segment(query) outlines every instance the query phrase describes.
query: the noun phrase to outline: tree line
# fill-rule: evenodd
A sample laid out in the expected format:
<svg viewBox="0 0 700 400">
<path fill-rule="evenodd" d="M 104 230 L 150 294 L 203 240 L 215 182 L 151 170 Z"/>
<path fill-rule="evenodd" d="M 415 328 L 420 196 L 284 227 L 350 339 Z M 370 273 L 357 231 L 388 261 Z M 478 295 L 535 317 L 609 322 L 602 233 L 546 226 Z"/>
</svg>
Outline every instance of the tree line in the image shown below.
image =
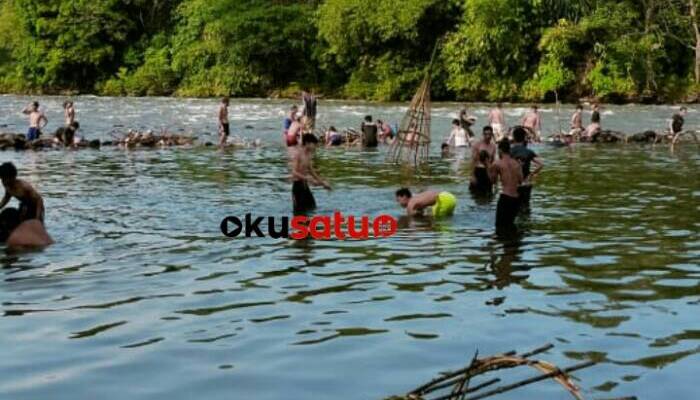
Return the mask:
<svg viewBox="0 0 700 400">
<path fill-rule="evenodd" d="M 491 101 L 551 101 L 557 98 L 572 101 L 585 97 L 617 102 L 634 101 L 667 102 L 697 99 L 700 86 L 700 59 L 699 0 L 249 0 L 0 0 L 0 91 L 8 93 L 91 93 L 104 95 L 251 96 L 288 96 L 306 88 L 329 97 L 390 101 L 410 99 L 422 77 L 436 43 L 440 43 L 433 71 L 433 97 L 444 100 Z"/>
</svg>

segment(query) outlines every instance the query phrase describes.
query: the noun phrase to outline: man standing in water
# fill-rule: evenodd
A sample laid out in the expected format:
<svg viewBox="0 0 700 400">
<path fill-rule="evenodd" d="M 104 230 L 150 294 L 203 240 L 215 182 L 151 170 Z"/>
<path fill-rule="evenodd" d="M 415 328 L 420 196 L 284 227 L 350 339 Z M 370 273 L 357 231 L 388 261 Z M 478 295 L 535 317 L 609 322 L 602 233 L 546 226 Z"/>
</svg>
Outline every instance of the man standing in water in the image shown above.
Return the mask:
<svg viewBox="0 0 700 400">
<path fill-rule="evenodd" d="M 35 101 L 28 105 L 22 112 L 29 116 L 29 127 L 27 135 L 27 140 L 31 141 L 35 140 L 39 138 L 41 134 L 41 130 L 48 124 L 48 120 L 44 114 L 44 113 L 39 110 L 39 103 Z"/>
<path fill-rule="evenodd" d="M 510 150 L 510 156 L 519 162 L 522 167 L 523 182 L 518 188 L 518 192 L 520 200 L 521 208 L 529 209 L 532 186 L 532 180 L 537 176 L 544 166 L 542 159 L 533 151 L 527 147 L 526 132 L 522 127 L 516 127 L 513 132 L 514 143 Z M 535 164 L 535 169 L 531 172 L 531 164 Z"/>
<path fill-rule="evenodd" d="M 363 147 L 374 148 L 378 146 L 378 129 L 377 124 L 373 123 L 371 115 L 367 115 L 361 125 L 362 139 L 362 143 Z"/>
<path fill-rule="evenodd" d="M 602 130 L 601 126 L 601 122 L 600 111 L 598 104 L 594 103 L 592 106 L 591 122 L 586 129 L 585 136 L 589 139 L 591 139 Z"/>
<path fill-rule="evenodd" d="M 63 105 L 64 111 L 64 123 L 66 128 L 71 126 L 75 120 L 75 111 L 73 101 L 65 101 Z"/>
<path fill-rule="evenodd" d="M 315 126 L 316 117 L 317 109 L 317 100 L 315 96 L 311 94 L 306 91 L 302 91 L 302 101 L 304 105 L 303 116 L 304 133 L 313 133 Z"/>
<path fill-rule="evenodd" d="M 580 104 L 576 106 L 575 111 L 572 116 L 570 122 L 570 130 L 568 134 L 576 137 L 580 137 L 584 130 L 582 119 L 583 108 Z"/>
<path fill-rule="evenodd" d="M 502 190 L 498 201 L 496 215 L 496 229 L 514 227 L 514 222 L 520 207 L 520 202 L 518 196 L 518 188 L 523 181 L 522 169 L 519 163 L 510 156 L 510 143 L 506 138 L 499 143 L 499 151 L 500 159 L 493 164 L 490 169 L 491 180 L 495 183 L 500 179 L 502 187 Z"/>
<path fill-rule="evenodd" d="M 461 126 L 465 131 L 470 139 L 474 137 L 474 133 L 472 132 L 471 127 L 476 121 L 476 117 L 470 115 L 466 106 L 459 112 L 459 119 Z"/>
<path fill-rule="evenodd" d="M 315 135 L 306 133 L 302 137 L 302 146 L 300 150 L 295 152 L 293 156 L 292 169 L 292 178 L 293 182 L 292 189 L 293 208 L 295 214 L 301 214 L 312 210 L 316 208 L 316 204 L 315 199 L 309 187 L 309 182 L 316 185 L 322 186 L 328 190 L 332 190 L 331 186 L 324 180 L 320 176 L 315 170 L 313 166 L 313 158 L 318 140 Z"/>
<path fill-rule="evenodd" d="M 538 109 L 538 105 L 532 105 L 531 109 L 522 117 L 521 125 L 530 131 L 533 135 L 535 139 L 539 141 L 541 129 L 541 116 Z"/>
<path fill-rule="evenodd" d="M 499 101 L 496 106 L 496 108 L 492 108 L 489 112 L 488 117 L 488 122 L 493 130 L 496 141 L 500 141 L 504 136 L 506 132 L 506 126 L 504 114 L 502 109 L 502 105 Z"/>
<path fill-rule="evenodd" d="M 219 134 L 220 137 L 219 142 L 219 147 L 224 147 L 230 134 L 229 115 L 228 117 L 229 97 L 224 97 L 221 101 L 218 112 Z"/>
<path fill-rule="evenodd" d="M 492 190 L 492 181 L 489 175 L 489 168 L 495 160 L 496 152 L 496 145 L 492 142 L 493 134 L 493 129 L 489 126 L 484 126 L 483 131 L 483 139 L 472 147 L 472 164 L 473 170 L 470 182 L 470 190 L 481 193 L 490 193 Z"/>
<path fill-rule="evenodd" d="M 411 192 L 408 188 L 401 188 L 395 192 L 396 200 L 401 207 L 406 209 L 408 216 L 422 216 L 425 209 L 432 206 L 432 213 L 435 218 L 441 218 L 453 215 L 457 202 L 456 196 L 448 192 L 426 191 L 413 196 Z"/>
<path fill-rule="evenodd" d="M 5 194 L 0 204 L 0 209 L 4 208 L 13 197 L 17 199 L 20 203 L 19 208 L 19 221 L 22 222 L 27 220 L 38 219 L 43 225 L 44 219 L 44 205 L 42 196 L 27 182 L 23 180 L 17 179 L 17 170 L 13 163 L 7 162 L 0 165 L 0 178 L 5 189 Z"/>
<path fill-rule="evenodd" d="M 674 140 L 683 130 L 684 122 L 684 118 L 687 114 L 687 107 L 683 106 L 679 108 L 679 112 L 673 115 L 671 120 L 669 124 L 669 129 Z"/>
<path fill-rule="evenodd" d="M 450 135 L 447 140 L 446 143 L 457 148 L 461 148 L 469 146 L 469 138 L 467 134 L 460 124 L 460 120 L 454 119 L 452 123 L 452 129 Z"/>
</svg>

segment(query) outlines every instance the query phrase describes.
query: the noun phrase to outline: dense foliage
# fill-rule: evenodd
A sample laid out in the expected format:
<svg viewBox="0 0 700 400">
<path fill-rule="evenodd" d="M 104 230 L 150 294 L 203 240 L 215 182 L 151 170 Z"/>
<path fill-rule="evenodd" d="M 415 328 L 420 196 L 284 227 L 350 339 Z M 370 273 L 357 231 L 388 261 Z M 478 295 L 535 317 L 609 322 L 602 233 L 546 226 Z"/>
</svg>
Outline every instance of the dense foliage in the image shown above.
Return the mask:
<svg viewBox="0 0 700 400">
<path fill-rule="evenodd" d="M 94 93 L 110 95 L 252 96 L 287 95 L 306 87 L 329 96 L 381 100 L 404 100 L 410 97 L 424 73 L 436 43 L 440 43 L 433 70 L 435 98 L 469 100 L 551 100 L 557 97 L 572 100 L 587 96 L 619 101 L 636 100 L 665 101 L 696 98 L 700 84 L 700 36 L 697 0 L 335 0 L 0 0 L 0 91 L 36 93 Z"/>
</svg>

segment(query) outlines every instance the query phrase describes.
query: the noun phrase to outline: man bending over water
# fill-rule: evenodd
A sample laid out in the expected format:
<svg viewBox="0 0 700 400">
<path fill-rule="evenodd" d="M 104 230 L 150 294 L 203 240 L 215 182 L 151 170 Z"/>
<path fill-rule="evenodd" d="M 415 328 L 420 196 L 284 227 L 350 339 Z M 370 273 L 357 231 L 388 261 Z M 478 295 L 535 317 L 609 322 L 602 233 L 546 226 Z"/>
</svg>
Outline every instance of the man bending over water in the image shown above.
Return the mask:
<svg viewBox="0 0 700 400">
<path fill-rule="evenodd" d="M 402 208 L 406 208 L 408 216 L 422 216 L 425 208 L 432 207 L 432 213 L 435 218 L 452 216 L 457 203 L 456 197 L 452 194 L 448 192 L 426 191 L 413 196 L 411 192 L 408 188 L 401 188 L 395 192 L 396 200 Z"/>
<path fill-rule="evenodd" d="M 505 139 L 499 142 L 499 153 L 500 159 L 491 166 L 490 171 L 491 180 L 495 183 L 500 179 L 502 187 L 502 190 L 498 201 L 496 215 L 496 229 L 514 227 L 514 222 L 520 207 L 518 188 L 523 182 L 522 168 L 519 162 L 512 158 L 510 154 L 511 150 L 509 141 Z"/>
<path fill-rule="evenodd" d="M 31 141 L 35 140 L 39 138 L 41 134 L 41 130 L 48 124 L 48 120 L 44 114 L 44 113 L 39 110 L 39 103 L 35 101 L 28 105 L 22 112 L 29 116 L 29 127 L 27 135 L 27 140 Z"/>
<path fill-rule="evenodd" d="M 292 189 L 293 208 L 295 214 L 305 213 L 316 208 L 316 204 L 315 199 L 309 187 L 309 182 L 316 185 L 322 186 L 328 190 L 332 190 L 331 186 L 324 180 L 320 176 L 315 170 L 313 166 L 313 158 L 318 140 L 313 134 L 304 134 L 302 137 L 302 148 L 294 153 L 292 165 L 292 178 L 293 182 Z"/>
<path fill-rule="evenodd" d="M 17 179 L 17 170 L 13 163 L 7 162 L 0 165 L 0 177 L 5 190 L 5 194 L 0 204 L 0 209 L 4 208 L 13 196 L 20 202 L 19 211 L 20 222 L 33 219 L 38 219 L 43 225 L 44 221 L 44 208 L 43 199 L 39 193 L 27 182 L 23 180 Z"/>
</svg>

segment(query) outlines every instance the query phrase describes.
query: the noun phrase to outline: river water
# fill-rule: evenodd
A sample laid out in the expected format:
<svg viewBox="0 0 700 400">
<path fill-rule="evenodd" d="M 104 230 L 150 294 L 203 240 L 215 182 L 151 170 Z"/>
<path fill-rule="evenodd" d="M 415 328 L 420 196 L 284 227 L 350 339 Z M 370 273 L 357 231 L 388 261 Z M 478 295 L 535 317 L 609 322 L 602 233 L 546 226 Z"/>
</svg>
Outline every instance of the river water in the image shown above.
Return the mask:
<svg viewBox="0 0 700 400">
<path fill-rule="evenodd" d="M 248 399 L 376 399 L 405 392 L 444 370 L 466 365 L 476 350 L 482 355 L 555 344 L 542 358 L 564 366 L 593 358 L 601 364 L 576 373 L 587 399 L 637 394 L 641 399 L 697 399 L 696 381 L 700 365 L 700 158 L 697 145 L 671 151 L 666 146 L 582 146 L 569 150 L 535 146 L 547 164 L 533 192 L 533 212 L 520 222 L 521 233 L 512 239 L 494 237 L 494 202 L 473 200 L 467 189 L 469 164 L 460 155 L 440 160 L 436 140 L 430 172 L 417 176 L 384 162 L 385 151 L 320 150 L 316 167 L 334 186 L 333 192 L 315 190 L 320 213 L 401 215 L 392 193 L 401 185 L 449 190 L 460 199 L 454 218 L 436 223 L 418 221 L 402 227 L 392 238 L 362 241 L 331 241 L 224 238 L 218 227 L 224 216 L 247 214 L 282 216 L 291 212 L 286 152 L 280 143 L 281 115 L 289 104 L 283 101 L 237 100 L 231 106 L 234 134 L 263 140 L 265 147 L 221 152 L 212 148 L 125 151 L 107 148 L 97 151 L 0 152 L 0 161 L 12 161 L 45 198 L 48 230 L 58 243 L 40 252 L 0 253 L 0 399 Z M 139 128 L 182 130 L 214 142 L 216 100 L 79 98 L 76 102 L 79 120 L 87 137 L 109 139 L 109 131 Z M 319 125 L 356 126 L 366 113 L 394 122 L 400 120 L 405 104 L 384 105 L 321 101 Z M 669 107 L 609 106 L 603 114 L 604 127 L 631 132 L 661 128 L 674 109 Z M 24 131 L 25 118 L 18 112 L 30 99 L 4 95 L 0 99 L 0 131 Z M 545 381 L 503 398 L 569 398 L 554 383 Z M 433 137 L 445 136 L 458 104 L 434 104 Z M 54 130 L 61 121 L 60 98 L 48 98 L 43 105 Z M 557 127 L 554 110 L 545 108 L 545 132 Z M 525 108 L 508 105 L 507 114 L 512 122 Z M 473 105 L 473 111 L 483 123 L 487 106 Z M 698 112 L 691 109 L 687 126 L 697 127 Z"/>
</svg>

